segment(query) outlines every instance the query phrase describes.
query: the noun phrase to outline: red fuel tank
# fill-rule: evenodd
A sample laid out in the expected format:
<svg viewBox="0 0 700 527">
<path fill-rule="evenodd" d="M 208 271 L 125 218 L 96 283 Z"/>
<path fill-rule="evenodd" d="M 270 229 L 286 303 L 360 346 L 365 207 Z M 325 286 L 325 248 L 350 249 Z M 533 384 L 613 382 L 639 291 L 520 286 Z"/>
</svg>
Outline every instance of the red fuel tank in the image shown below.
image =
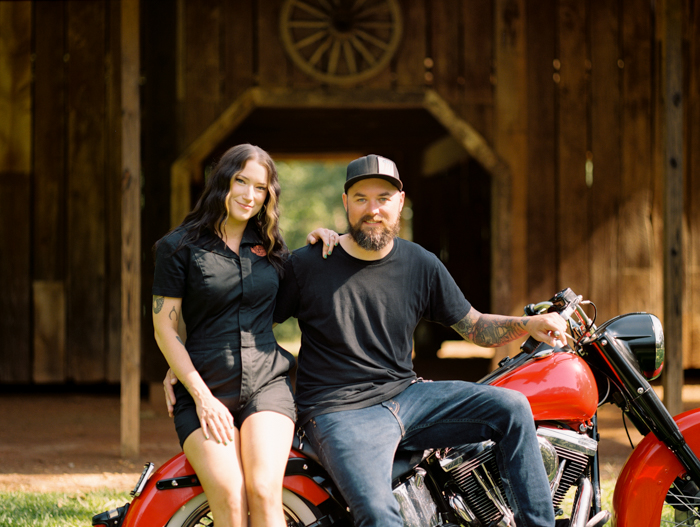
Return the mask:
<svg viewBox="0 0 700 527">
<path fill-rule="evenodd" d="M 531 360 L 519 368 L 496 380 L 493 385 L 512 389 L 523 393 L 528 399 L 536 421 L 546 420 L 567 421 L 587 421 L 593 417 L 597 409 L 598 399 L 597 385 L 593 374 L 587 363 L 576 354 L 559 352 L 541 359 Z"/>
</svg>

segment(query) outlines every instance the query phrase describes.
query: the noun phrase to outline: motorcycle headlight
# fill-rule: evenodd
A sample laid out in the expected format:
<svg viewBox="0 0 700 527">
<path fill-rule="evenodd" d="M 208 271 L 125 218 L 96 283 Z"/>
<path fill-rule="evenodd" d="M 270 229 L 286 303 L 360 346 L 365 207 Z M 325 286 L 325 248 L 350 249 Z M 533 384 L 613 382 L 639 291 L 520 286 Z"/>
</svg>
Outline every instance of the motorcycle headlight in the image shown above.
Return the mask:
<svg viewBox="0 0 700 527">
<path fill-rule="evenodd" d="M 665 345 L 663 329 L 659 319 L 653 315 L 649 315 L 652 323 L 655 341 L 653 353 L 646 353 L 636 354 L 641 366 L 643 375 L 649 380 L 653 380 L 660 376 L 662 371 L 665 357 Z"/>
<path fill-rule="evenodd" d="M 664 338 L 662 326 L 658 318 L 654 315 L 646 313 L 630 313 L 612 319 L 601 326 L 598 330 L 598 334 L 605 332 L 606 335 L 625 345 L 621 349 L 627 350 L 628 360 L 636 362 L 635 366 L 648 381 L 658 378 L 662 372 L 665 355 Z"/>
</svg>

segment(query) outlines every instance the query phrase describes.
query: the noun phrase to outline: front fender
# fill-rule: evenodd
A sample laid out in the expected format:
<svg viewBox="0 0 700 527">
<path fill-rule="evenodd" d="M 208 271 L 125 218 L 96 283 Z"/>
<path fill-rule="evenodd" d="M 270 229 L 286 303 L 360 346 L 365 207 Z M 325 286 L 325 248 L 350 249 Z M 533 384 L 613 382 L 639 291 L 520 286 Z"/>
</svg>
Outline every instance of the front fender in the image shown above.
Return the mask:
<svg viewBox="0 0 700 527">
<path fill-rule="evenodd" d="M 677 477 L 686 471 L 673 453 L 650 432 L 636 447 L 625 464 L 616 483 L 613 499 L 613 516 L 612 525 L 641 527 L 646 526 L 659 526 L 664 500 L 669 486 Z M 700 409 L 695 409 L 678 415 L 674 418 L 685 438 L 687 444 L 695 453 L 700 453 Z"/>
<path fill-rule="evenodd" d="M 195 475 L 194 470 L 186 459 L 184 453 L 180 453 L 168 461 L 151 476 L 140 496 L 133 499 L 131 503 L 122 527 L 147 526 L 157 527 L 166 525 L 175 512 L 192 498 L 203 492 L 202 486 L 177 488 L 179 489 L 157 490 L 156 483 L 160 480 Z"/>
</svg>

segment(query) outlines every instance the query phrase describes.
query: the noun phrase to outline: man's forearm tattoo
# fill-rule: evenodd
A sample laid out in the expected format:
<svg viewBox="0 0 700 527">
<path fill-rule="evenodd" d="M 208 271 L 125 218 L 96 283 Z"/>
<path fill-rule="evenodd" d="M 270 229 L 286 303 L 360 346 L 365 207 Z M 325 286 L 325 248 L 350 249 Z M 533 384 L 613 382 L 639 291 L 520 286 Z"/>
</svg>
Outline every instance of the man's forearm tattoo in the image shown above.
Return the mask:
<svg viewBox="0 0 700 527">
<path fill-rule="evenodd" d="M 162 309 L 164 302 L 164 297 L 162 296 L 153 296 L 153 311 L 155 314 L 159 314 Z"/>
<path fill-rule="evenodd" d="M 511 317 L 492 316 L 488 317 L 481 316 L 477 321 L 467 316 L 452 326 L 463 338 L 483 347 L 496 347 L 507 343 L 520 337 L 524 334 L 524 327 L 527 323 L 527 319 L 515 319 Z"/>
<path fill-rule="evenodd" d="M 185 345 L 183 341 L 182 340 L 179 335 L 176 338 L 180 343 L 181 344 L 184 346 Z"/>
<path fill-rule="evenodd" d="M 178 319 L 178 315 L 177 311 L 173 305 L 173 307 L 171 311 L 168 316 L 169 319 L 177 321 Z"/>
</svg>

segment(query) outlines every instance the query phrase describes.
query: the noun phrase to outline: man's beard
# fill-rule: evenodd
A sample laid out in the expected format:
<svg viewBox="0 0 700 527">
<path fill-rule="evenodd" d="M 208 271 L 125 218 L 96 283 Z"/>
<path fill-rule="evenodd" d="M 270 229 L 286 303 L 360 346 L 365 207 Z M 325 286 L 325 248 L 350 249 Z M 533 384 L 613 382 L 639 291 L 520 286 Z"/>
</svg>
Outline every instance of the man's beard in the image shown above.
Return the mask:
<svg viewBox="0 0 700 527">
<path fill-rule="evenodd" d="M 362 229 L 363 223 L 368 220 L 372 220 L 374 215 L 365 215 L 354 225 L 351 224 L 348 217 L 348 232 L 357 244 L 362 248 L 369 251 L 379 251 L 388 245 L 394 238 L 398 236 L 400 229 L 400 217 L 391 225 L 387 227 L 382 224 L 376 228 L 370 228 L 366 231 Z"/>
</svg>

